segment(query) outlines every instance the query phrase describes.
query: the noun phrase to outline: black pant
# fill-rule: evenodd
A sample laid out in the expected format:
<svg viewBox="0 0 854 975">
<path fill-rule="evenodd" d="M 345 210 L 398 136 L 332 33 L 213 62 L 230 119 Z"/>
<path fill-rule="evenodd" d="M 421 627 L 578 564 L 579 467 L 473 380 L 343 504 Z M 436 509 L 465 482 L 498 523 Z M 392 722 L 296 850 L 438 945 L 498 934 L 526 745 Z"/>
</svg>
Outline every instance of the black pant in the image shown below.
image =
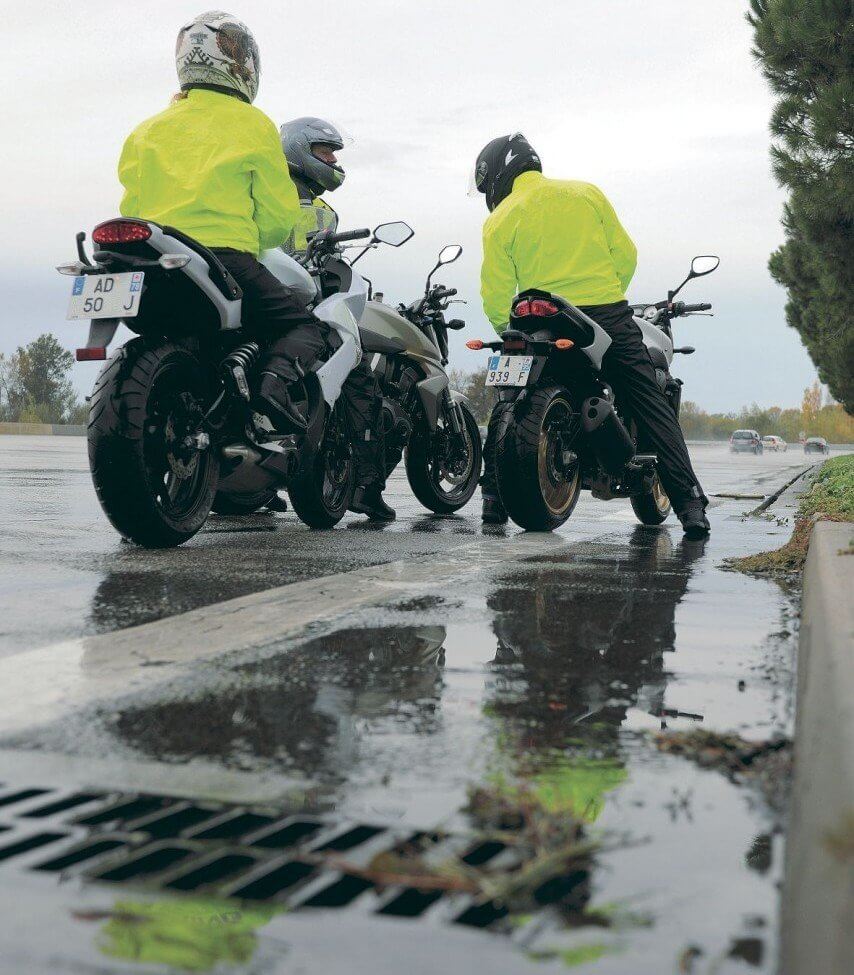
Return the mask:
<svg viewBox="0 0 854 975">
<path fill-rule="evenodd" d="M 257 370 L 261 378 L 257 384 L 260 411 L 278 412 L 275 404 L 289 384 L 300 379 L 296 363 L 307 373 L 329 350 L 329 328 L 319 320 L 265 267 L 250 254 L 219 247 L 215 252 L 243 290 L 242 315 L 243 327 L 262 344 L 263 354 Z M 378 481 L 384 485 L 383 439 L 380 418 L 381 400 L 377 383 L 365 360 L 350 373 L 342 389 L 342 399 L 354 439 L 353 445 L 357 484 L 362 486 Z"/>
<path fill-rule="evenodd" d="M 622 410 L 630 415 L 637 424 L 640 451 L 656 453 L 661 481 L 677 513 L 691 498 L 706 500 L 692 467 L 684 437 L 673 409 L 657 381 L 654 367 L 628 303 L 624 301 L 611 304 L 582 307 L 583 311 L 607 332 L 613 341 L 604 356 L 602 376 L 613 389 Z M 485 470 L 482 485 L 484 494 L 495 496 L 494 443 L 498 417 L 507 404 L 499 403 L 493 412 L 484 449 Z"/>
</svg>

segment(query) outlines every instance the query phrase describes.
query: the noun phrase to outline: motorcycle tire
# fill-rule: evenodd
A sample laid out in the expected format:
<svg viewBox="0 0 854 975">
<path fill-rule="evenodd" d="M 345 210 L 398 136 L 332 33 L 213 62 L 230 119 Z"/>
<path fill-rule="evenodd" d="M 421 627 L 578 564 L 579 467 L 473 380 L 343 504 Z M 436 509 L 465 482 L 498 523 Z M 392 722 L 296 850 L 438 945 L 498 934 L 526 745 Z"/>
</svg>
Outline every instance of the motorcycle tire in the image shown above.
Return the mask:
<svg viewBox="0 0 854 975">
<path fill-rule="evenodd" d="M 277 497 L 277 491 L 272 489 L 245 496 L 227 494 L 221 491 L 217 491 L 212 506 L 214 512 L 221 515 L 249 515 L 263 508 Z"/>
<path fill-rule="evenodd" d="M 109 520 L 122 536 L 147 548 L 174 547 L 187 541 L 202 528 L 211 510 L 218 481 L 218 461 L 210 449 L 189 453 L 181 447 L 184 425 L 189 432 L 193 424 L 192 404 L 203 408 L 213 393 L 201 363 L 186 349 L 169 343 L 150 348 L 137 338 L 115 352 L 102 371 L 91 395 L 87 434 L 90 469 L 98 499 Z"/>
<path fill-rule="evenodd" d="M 465 469 L 461 473 L 446 470 L 446 461 L 436 455 L 436 433 L 432 437 L 424 424 L 419 425 L 407 446 L 405 458 L 405 467 L 409 483 L 415 496 L 423 506 L 438 514 L 451 514 L 461 509 L 470 501 L 476 490 L 480 478 L 482 463 L 482 444 L 477 421 L 467 404 L 459 403 L 465 427 L 467 457 Z M 445 489 L 442 483 L 447 483 L 451 486 Z"/>
<path fill-rule="evenodd" d="M 334 527 L 344 516 L 350 506 L 355 488 L 355 470 L 350 438 L 337 404 L 327 422 L 322 441 L 318 449 L 304 456 L 299 468 L 288 484 L 288 494 L 294 510 L 300 519 L 311 528 L 326 529 Z"/>
<path fill-rule="evenodd" d="M 662 524 L 667 518 L 671 511 L 671 503 L 660 482 L 657 472 L 651 490 L 631 496 L 630 501 L 635 514 L 638 519 L 642 524 L 652 526 Z"/>
<path fill-rule="evenodd" d="M 573 410 L 566 391 L 560 387 L 548 386 L 536 390 L 526 399 L 502 410 L 497 422 L 495 449 L 496 476 L 499 494 L 511 520 L 527 531 L 552 531 L 567 521 L 577 504 L 581 489 L 581 463 L 576 456 L 573 475 L 569 478 L 557 466 L 557 451 L 576 441 L 580 431 L 578 417 Z M 561 424 L 570 428 L 570 438 L 558 440 L 553 432 Z"/>
</svg>

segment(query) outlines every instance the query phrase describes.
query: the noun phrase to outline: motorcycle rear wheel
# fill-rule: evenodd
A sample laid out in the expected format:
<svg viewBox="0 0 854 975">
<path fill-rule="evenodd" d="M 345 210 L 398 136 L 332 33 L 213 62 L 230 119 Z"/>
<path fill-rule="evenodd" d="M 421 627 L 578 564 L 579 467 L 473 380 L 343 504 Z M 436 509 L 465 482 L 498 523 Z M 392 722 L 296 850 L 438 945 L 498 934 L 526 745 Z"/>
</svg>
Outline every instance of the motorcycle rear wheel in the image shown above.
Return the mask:
<svg viewBox="0 0 854 975">
<path fill-rule="evenodd" d="M 571 515 L 577 503 L 581 489 L 581 468 L 577 455 L 570 473 L 564 471 L 561 453 L 575 446 L 580 431 L 578 417 L 574 412 L 565 390 L 559 387 L 551 386 L 535 390 L 529 398 L 511 408 L 505 408 L 499 419 L 495 448 L 496 473 L 499 495 L 511 519 L 527 531 L 551 531 L 563 524 Z"/>
<path fill-rule="evenodd" d="M 459 403 L 463 418 L 465 443 L 456 447 L 465 451 L 465 456 L 459 455 L 454 450 L 455 445 L 448 441 L 448 433 L 442 428 L 431 435 L 424 424 L 417 428 L 406 450 L 405 465 L 408 479 L 413 492 L 420 503 L 437 514 L 451 514 L 463 508 L 471 499 L 478 485 L 482 463 L 482 443 L 476 419 L 466 403 Z"/>
<path fill-rule="evenodd" d="M 355 488 L 355 469 L 352 449 L 343 417 L 337 404 L 328 418 L 321 445 L 310 455 L 304 457 L 297 472 L 288 483 L 288 493 L 294 510 L 300 519 L 311 528 L 326 529 L 334 527 L 344 516 L 350 506 Z"/>
<path fill-rule="evenodd" d="M 136 339 L 117 351 L 102 370 L 91 396 L 87 436 L 90 468 L 98 499 L 109 520 L 121 535 L 147 548 L 174 547 L 188 540 L 202 528 L 210 512 L 218 480 L 218 463 L 211 450 L 192 450 L 182 444 L 210 397 L 209 382 L 199 361 L 186 349 L 169 343 L 151 348 Z"/>
</svg>

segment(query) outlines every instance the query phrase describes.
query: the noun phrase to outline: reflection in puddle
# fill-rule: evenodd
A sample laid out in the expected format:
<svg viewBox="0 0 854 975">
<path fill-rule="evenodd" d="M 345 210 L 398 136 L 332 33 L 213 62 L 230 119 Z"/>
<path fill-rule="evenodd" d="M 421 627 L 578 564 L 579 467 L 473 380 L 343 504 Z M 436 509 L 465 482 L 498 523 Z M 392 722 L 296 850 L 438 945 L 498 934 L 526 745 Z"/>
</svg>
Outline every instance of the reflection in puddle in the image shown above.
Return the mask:
<svg viewBox="0 0 854 975">
<path fill-rule="evenodd" d="M 661 971 L 689 947 L 686 930 L 706 961 L 714 957 L 769 970 L 771 925 L 760 940 L 749 926 L 774 915 L 779 859 L 774 823 L 756 796 L 751 799 L 717 773 L 696 768 L 683 759 L 659 753 L 637 732 L 667 726 L 757 730 L 778 726 L 787 708 L 778 684 L 756 676 L 767 664 L 764 647 L 791 601 L 769 584 L 721 573 L 701 543 L 673 542 L 667 530 L 636 528 L 626 543 L 577 545 L 497 571 L 484 590 L 458 591 L 436 586 L 437 596 L 404 600 L 388 611 L 366 610 L 348 619 L 348 628 L 266 652 L 264 656 L 195 671 L 192 679 L 114 712 L 86 716 L 102 751 L 119 741 L 127 750 L 177 764 L 202 757 L 234 768 L 303 774 L 314 783 L 319 804 L 356 819 L 465 830 L 472 821 L 462 814 L 474 785 L 511 794 L 522 785 L 544 810 L 581 821 L 595 834 L 629 836 L 632 844 L 597 857 L 593 872 L 578 889 L 589 912 L 608 904 L 655 918 L 654 927 L 609 928 L 597 944 L 596 972 L 621 972 L 612 950 L 624 950 L 628 937 L 637 971 Z M 536 947 L 569 958 L 578 945 Z"/>
</svg>

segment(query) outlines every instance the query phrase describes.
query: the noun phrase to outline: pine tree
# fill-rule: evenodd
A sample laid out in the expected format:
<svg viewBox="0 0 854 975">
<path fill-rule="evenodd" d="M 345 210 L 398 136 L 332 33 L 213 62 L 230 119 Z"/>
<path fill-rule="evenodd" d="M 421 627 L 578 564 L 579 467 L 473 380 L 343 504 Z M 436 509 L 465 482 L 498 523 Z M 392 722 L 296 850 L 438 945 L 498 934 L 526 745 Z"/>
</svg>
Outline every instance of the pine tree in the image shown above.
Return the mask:
<svg viewBox="0 0 854 975">
<path fill-rule="evenodd" d="M 771 151 L 774 175 L 789 192 L 783 218 L 786 241 L 769 259 L 771 275 L 788 290 L 787 320 L 799 333 L 824 382 L 849 413 L 854 414 L 854 13 L 851 0 L 751 0 L 747 17 L 755 32 L 754 54 L 778 99 L 769 125 L 775 141 Z"/>
</svg>

